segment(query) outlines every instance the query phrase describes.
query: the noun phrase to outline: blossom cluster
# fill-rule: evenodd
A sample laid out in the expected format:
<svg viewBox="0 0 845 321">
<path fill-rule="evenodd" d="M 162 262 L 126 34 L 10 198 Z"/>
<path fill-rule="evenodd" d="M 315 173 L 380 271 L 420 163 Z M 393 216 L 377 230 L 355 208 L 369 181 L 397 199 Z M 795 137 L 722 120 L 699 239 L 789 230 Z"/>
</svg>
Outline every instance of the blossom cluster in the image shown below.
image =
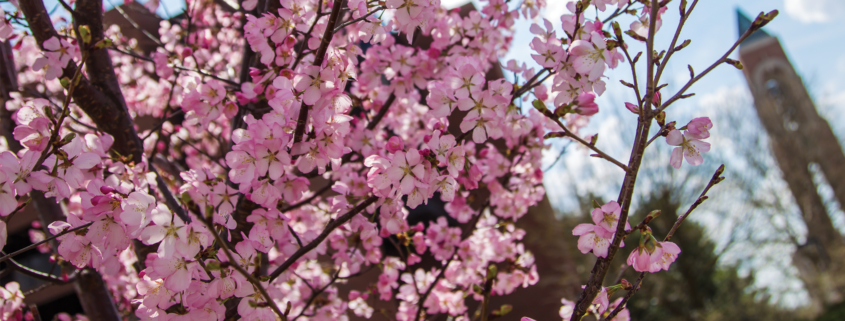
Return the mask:
<svg viewBox="0 0 845 321">
<path fill-rule="evenodd" d="M 517 6 L 501 0 L 491 0 L 468 14 L 442 8 L 438 0 L 336 1 L 273 0 L 270 12 L 256 7 L 257 1 L 242 1 L 243 11 L 236 12 L 190 0 L 186 19 L 161 22 L 155 49 L 147 52 L 113 25 L 105 34 L 114 41 L 112 61 L 128 115 L 156 119 L 154 126 L 138 126 L 142 157 L 119 154 L 118 133 L 94 130 L 96 122 L 76 98 L 55 104 L 79 82 L 59 82 L 70 66 L 84 65 L 88 48 L 69 35 L 37 40 L 21 33 L 16 56 L 21 83 L 33 83 L 39 98 L 15 94 L 6 106 L 15 113 L 13 137 L 24 148 L 0 151 L 0 216 L 10 216 L 33 190 L 66 205 L 66 220 L 43 223 L 58 243 L 55 249 L 61 260 L 79 269 L 92 268 L 102 275 L 119 310 L 143 320 L 222 320 L 232 309 L 244 320 L 275 320 L 283 310 L 292 318 L 343 319 L 350 314 L 371 318 L 376 300 L 397 304 L 390 319 L 411 320 L 442 314 L 461 320 L 470 319 L 469 301 L 482 301 L 487 295 L 506 295 L 539 282 L 534 256 L 521 242 L 526 232 L 515 223 L 544 198 L 542 160 L 546 134 L 566 124 L 574 135 L 600 110 L 595 98 L 605 92 L 605 71 L 621 63 L 620 43 L 603 30 L 603 21 L 586 19 L 572 2 L 561 19 L 563 35 L 547 20 L 531 26 L 533 60 L 543 68 L 538 71 L 511 61 L 500 67 L 497 60 L 508 51 L 517 19 L 536 19 L 546 1 L 524 1 Z M 621 223 L 621 206 L 614 201 L 592 211 L 593 223 L 576 226 L 579 250 L 605 258 Z M 693 165 L 701 164 L 711 123 L 707 118 L 697 118 L 684 128 L 668 131 L 667 144 L 679 146 L 672 154 L 672 165 L 679 168 L 682 154 Z M 640 272 L 666 270 L 681 250 L 665 241 L 632 253 L 628 263 Z M 18 292 L 12 283 L 1 289 L 3 318 L 22 314 Z M 446 215 L 411 225 L 408 213 L 435 201 L 444 204 Z M 606 288 L 595 301 L 594 312 L 600 315 L 623 303 L 607 303 L 615 288 Z M 521 108 L 528 95 L 554 104 L 554 112 Z M 599 0 L 592 3 L 598 10 L 629 5 L 628 0 Z M 346 280 L 372 271 L 371 283 L 351 289 Z M 489 79 L 496 67 L 513 73 L 513 78 Z M 5 242 L 5 223 L 0 225 L 0 249 Z M 43 240 L 48 236 L 31 232 L 33 239 Z M 615 320 L 627 319 L 624 311 Z"/>
</svg>

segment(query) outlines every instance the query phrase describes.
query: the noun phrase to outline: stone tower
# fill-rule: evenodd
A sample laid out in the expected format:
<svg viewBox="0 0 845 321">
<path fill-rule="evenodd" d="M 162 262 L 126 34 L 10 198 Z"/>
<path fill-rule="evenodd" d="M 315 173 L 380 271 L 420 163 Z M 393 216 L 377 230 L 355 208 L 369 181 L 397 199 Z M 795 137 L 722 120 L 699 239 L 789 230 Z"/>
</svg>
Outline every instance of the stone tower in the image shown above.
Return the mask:
<svg viewBox="0 0 845 321">
<path fill-rule="evenodd" d="M 827 122 L 818 113 L 801 79 L 795 71 L 777 38 L 759 29 L 740 44 L 739 58 L 744 67 L 743 71 L 754 100 L 755 107 L 761 122 L 768 133 L 773 154 L 800 210 L 807 229 L 807 238 L 805 244 L 800 245 L 793 257 L 793 262 L 799 271 L 813 302 L 813 310 L 818 313 L 823 306 L 841 301 L 844 293 L 843 265 L 845 254 L 842 236 L 834 227 L 815 186 L 809 166 L 816 163 L 832 188 L 839 204 L 845 204 L 845 154 Z M 740 37 L 751 26 L 752 21 L 738 10 L 737 14 Z"/>
</svg>

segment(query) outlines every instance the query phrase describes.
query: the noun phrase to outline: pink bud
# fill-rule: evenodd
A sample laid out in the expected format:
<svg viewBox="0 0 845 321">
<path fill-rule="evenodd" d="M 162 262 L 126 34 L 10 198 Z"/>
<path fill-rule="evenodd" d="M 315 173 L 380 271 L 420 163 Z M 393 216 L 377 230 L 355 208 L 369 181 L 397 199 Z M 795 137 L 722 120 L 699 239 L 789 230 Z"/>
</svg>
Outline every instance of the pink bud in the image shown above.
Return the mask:
<svg viewBox="0 0 845 321">
<path fill-rule="evenodd" d="M 478 156 L 480 158 L 487 158 L 487 156 L 490 150 L 488 149 L 490 148 L 484 148 L 479 151 Z"/>
<path fill-rule="evenodd" d="M 92 196 L 91 203 L 92 205 L 96 205 L 95 206 L 105 202 L 108 202 L 110 198 L 108 196 L 98 195 L 93 197 Z"/>
<path fill-rule="evenodd" d="M 661 106 L 661 104 L 662 100 L 661 95 L 659 91 L 655 93 L 653 99 L 653 104 L 656 106 Z"/>
<path fill-rule="evenodd" d="M 534 178 L 539 181 L 542 181 L 544 173 L 543 173 L 542 169 L 538 168 L 534 170 Z"/>
<path fill-rule="evenodd" d="M 480 167 L 476 164 L 474 164 L 470 167 L 469 171 L 468 176 L 471 180 L 476 181 L 476 182 L 481 180 L 483 173 Z"/>
<path fill-rule="evenodd" d="M 414 230 L 418 232 L 422 232 L 425 228 L 424 224 L 421 222 L 418 223 L 412 227 L 413 229 Z"/>
<path fill-rule="evenodd" d="M 440 130 L 442 132 L 446 132 L 446 127 L 443 123 L 439 122 L 438 122 L 434 124 L 434 130 Z"/>
<path fill-rule="evenodd" d="M 250 99 L 241 93 L 239 92 L 235 92 L 236 99 L 237 99 L 239 104 L 244 105 L 248 104 L 250 101 Z"/>
<path fill-rule="evenodd" d="M 430 48 L 427 52 L 428 56 L 432 59 L 435 59 L 441 56 L 441 51 L 437 49 L 433 48 Z"/>
<path fill-rule="evenodd" d="M 281 76 L 285 77 L 289 79 L 293 79 L 294 75 L 293 71 L 289 69 L 284 69 L 280 71 L 279 76 Z"/>
<path fill-rule="evenodd" d="M 424 158 L 430 155 L 431 155 L 431 153 L 430 149 L 423 149 L 418 151 L 419 155 Z"/>
<path fill-rule="evenodd" d="M 184 59 L 193 55 L 193 52 L 191 48 L 189 47 L 184 47 L 181 53 L 181 57 Z"/>
<path fill-rule="evenodd" d="M 625 105 L 626 109 L 627 109 L 633 113 L 635 114 L 639 114 L 639 108 L 637 105 L 630 103 L 626 102 Z"/>
<path fill-rule="evenodd" d="M 56 261 L 56 260 L 55 256 L 50 256 L 48 261 L 51 263 L 55 263 Z"/>
<path fill-rule="evenodd" d="M 695 138 L 702 139 L 710 138 L 709 130 L 713 127 L 711 120 L 707 117 L 699 117 L 690 121 L 687 125 L 687 133 Z"/>
<path fill-rule="evenodd" d="M 576 105 L 575 110 L 578 114 L 586 116 L 591 116 L 595 114 L 599 111 L 598 105 L 594 102 L 595 98 L 595 94 L 586 92 L 580 94 L 576 100 Z"/>
<path fill-rule="evenodd" d="M 392 136 L 388 141 L 386 145 L 387 150 L 391 153 L 396 153 L 394 152 L 398 151 L 404 150 L 404 143 L 402 139 L 398 136 Z"/>
<path fill-rule="evenodd" d="M 431 141 L 432 135 L 430 134 L 428 134 L 424 136 L 424 141 L 425 143 L 429 143 L 430 139 Z"/>
<path fill-rule="evenodd" d="M 42 226 L 41 221 L 37 220 L 34 220 L 31 225 L 33 228 L 40 229 Z"/>
<path fill-rule="evenodd" d="M 251 67 L 249 73 L 250 76 L 254 78 L 259 77 L 261 77 L 261 70 L 257 69 L 258 68 Z"/>
<path fill-rule="evenodd" d="M 138 274 L 139 279 L 140 278 L 143 278 L 144 277 L 146 272 L 145 270 L 141 270 Z"/>
<path fill-rule="evenodd" d="M 542 84 L 541 84 L 534 88 L 533 92 L 537 98 L 538 99 L 542 101 L 548 100 L 549 99 L 548 95 L 548 91 L 546 86 Z"/>
<path fill-rule="evenodd" d="M 359 291 L 353 290 L 349 292 L 349 300 L 351 301 L 356 299 L 360 297 L 361 297 L 361 293 Z"/>
<path fill-rule="evenodd" d="M 410 254 L 407 259 L 408 263 L 406 264 L 411 265 L 421 262 L 421 258 L 418 255 L 414 254 Z"/>
</svg>

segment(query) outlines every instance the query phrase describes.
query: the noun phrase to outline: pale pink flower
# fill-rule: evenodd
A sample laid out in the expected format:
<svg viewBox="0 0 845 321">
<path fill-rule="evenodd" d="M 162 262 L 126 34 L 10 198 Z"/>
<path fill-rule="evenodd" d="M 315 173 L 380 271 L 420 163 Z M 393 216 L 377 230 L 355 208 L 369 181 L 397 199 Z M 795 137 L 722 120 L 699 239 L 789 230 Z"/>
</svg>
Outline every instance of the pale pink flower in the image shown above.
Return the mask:
<svg viewBox="0 0 845 321">
<path fill-rule="evenodd" d="M 31 150 L 42 151 L 48 145 L 51 134 L 51 123 L 49 119 L 42 117 L 38 117 L 29 122 L 27 125 L 20 125 L 15 128 L 13 133 L 16 140 Z"/>
<path fill-rule="evenodd" d="M 675 243 L 669 242 L 659 242 L 658 247 L 661 253 L 658 255 L 652 255 L 652 261 L 649 272 L 655 273 L 661 270 L 668 270 L 670 266 L 677 258 L 681 251 L 679 247 Z M 655 253 L 659 252 L 656 249 Z"/>
<path fill-rule="evenodd" d="M 699 117 L 691 120 L 685 127 L 687 128 L 686 133 L 692 137 L 698 139 L 705 139 L 710 137 L 709 129 L 713 128 L 713 125 L 709 117 Z"/>
<path fill-rule="evenodd" d="M 704 142 L 690 134 L 689 131 L 683 134 L 678 130 L 676 129 L 669 132 L 666 141 L 669 145 L 677 146 L 673 151 L 670 160 L 670 164 L 677 169 L 681 167 L 682 159 L 686 159 L 690 165 L 697 166 L 703 163 L 703 158 L 701 154 L 710 151 L 710 143 Z"/>
<path fill-rule="evenodd" d="M 169 209 L 163 204 L 158 204 L 151 212 L 151 220 L 156 225 L 151 225 L 144 228 L 139 237 L 145 244 L 152 245 L 160 242 L 157 251 L 159 258 L 169 260 L 175 257 L 177 252 L 177 247 L 188 241 L 187 230 L 183 221 L 177 216 L 173 216 Z M 171 288 L 171 290 L 180 291 Z"/>
<path fill-rule="evenodd" d="M 604 39 L 597 34 L 593 34 L 591 41 L 581 40 L 575 40 L 569 49 L 570 55 L 574 57 L 573 64 L 574 70 L 583 75 L 588 76 L 591 81 L 599 79 L 603 74 L 605 70 L 607 57 L 606 56 L 606 45 Z"/>
<path fill-rule="evenodd" d="M 598 225 L 588 224 L 578 224 L 573 230 L 573 235 L 580 236 L 578 243 L 578 249 L 584 254 L 591 252 L 598 257 L 606 257 L 608 253 L 608 249 L 612 240 L 614 233 Z"/>
</svg>

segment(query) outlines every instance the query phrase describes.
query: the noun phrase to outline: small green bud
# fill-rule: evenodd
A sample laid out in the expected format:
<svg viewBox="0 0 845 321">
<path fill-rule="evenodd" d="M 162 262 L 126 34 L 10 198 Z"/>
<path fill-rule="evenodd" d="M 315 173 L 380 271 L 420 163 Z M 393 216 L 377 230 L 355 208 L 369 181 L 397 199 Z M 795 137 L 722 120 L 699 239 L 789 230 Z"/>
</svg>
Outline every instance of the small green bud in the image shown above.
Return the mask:
<svg viewBox="0 0 845 321">
<path fill-rule="evenodd" d="M 91 42 L 92 38 L 91 34 L 90 27 L 86 25 L 79 26 L 79 29 L 80 36 L 85 44 L 89 44 Z"/>
<path fill-rule="evenodd" d="M 740 61 L 728 58 L 727 57 L 725 63 L 729 64 L 740 70 L 744 69 L 743 68 L 743 66 L 741 62 Z"/>
<path fill-rule="evenodd" d="M 544 102 L 538 99 L 532 102 L 532 104 L 535 108 L 536 109 L 542 113 L 545 113 L 547 110 L 547 108 Z"/>
<path fill-rule="evenodd" d="M 76 134 L 74 133 L 70 133 L 63 137 L 60 142 L 61 145 L 65 145 L 71 142 L 72 139 L 76 137 Z"/>
<path fill-rule="evenodd" d="M 487 276 L 488 280 L 495 278 L 498 273 L 498 269 L 497 269 L 496 265 L 492 264 L 488 266 Z"/>
<path fill-rule="evenodd" d="M 106 38 L 101 40 L 94 45 L 94 49 L 100 49 L 108 47 L 110 47 L 114 44 L 113 43 L 109 38 Z"/>
</svg>

